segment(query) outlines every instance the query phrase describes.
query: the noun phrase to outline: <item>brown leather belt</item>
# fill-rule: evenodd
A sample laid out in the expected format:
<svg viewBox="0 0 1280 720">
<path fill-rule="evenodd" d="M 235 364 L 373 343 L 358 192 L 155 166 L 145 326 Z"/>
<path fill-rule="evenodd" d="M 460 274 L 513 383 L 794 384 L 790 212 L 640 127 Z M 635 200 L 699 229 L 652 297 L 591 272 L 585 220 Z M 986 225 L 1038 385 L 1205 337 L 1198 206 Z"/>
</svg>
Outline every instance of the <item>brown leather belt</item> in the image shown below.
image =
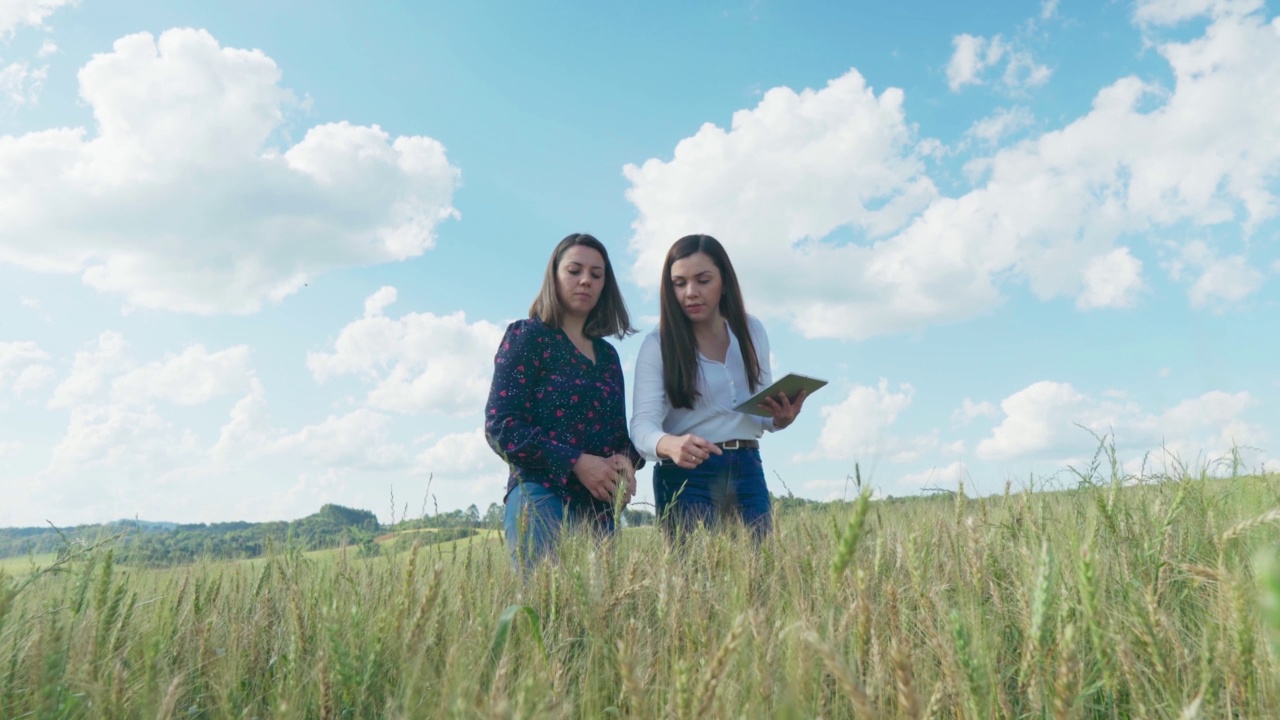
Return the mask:
<svg viewBox="0 0 1280 720">
<path fill-rule="evenodd" d="M 759 442 L 756 440 L 730 440 L 714 444 L 724 450 L 751 449 L 759 449 Z"/>
</svg>

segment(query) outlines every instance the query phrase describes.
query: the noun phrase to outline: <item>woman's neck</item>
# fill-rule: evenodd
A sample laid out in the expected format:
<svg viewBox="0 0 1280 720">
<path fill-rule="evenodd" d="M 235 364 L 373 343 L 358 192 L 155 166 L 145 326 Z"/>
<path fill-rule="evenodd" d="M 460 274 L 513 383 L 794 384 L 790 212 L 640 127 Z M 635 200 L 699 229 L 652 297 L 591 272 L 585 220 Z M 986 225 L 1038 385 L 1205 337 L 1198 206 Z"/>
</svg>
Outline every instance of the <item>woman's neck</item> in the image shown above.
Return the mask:
<svg viewBox="0 0 1280 720">
<path fill-rule="evenodd" d="M 563 331 L 572 339 L 581 340 L 586 340 L 584 329 L 585 327 L 585 316 L 580 316 L 566 313 L 562 318 L 561 326 Z"/>
<path fill-rule="evenodd" d="M 692 328 L 695 338 L 707 341 L 722 340 L 728 336 L 728 330 L 727 325 L 723 317 L 717 310 L 712 316 L 703 321 L 693 323 Z"/>
</svg>

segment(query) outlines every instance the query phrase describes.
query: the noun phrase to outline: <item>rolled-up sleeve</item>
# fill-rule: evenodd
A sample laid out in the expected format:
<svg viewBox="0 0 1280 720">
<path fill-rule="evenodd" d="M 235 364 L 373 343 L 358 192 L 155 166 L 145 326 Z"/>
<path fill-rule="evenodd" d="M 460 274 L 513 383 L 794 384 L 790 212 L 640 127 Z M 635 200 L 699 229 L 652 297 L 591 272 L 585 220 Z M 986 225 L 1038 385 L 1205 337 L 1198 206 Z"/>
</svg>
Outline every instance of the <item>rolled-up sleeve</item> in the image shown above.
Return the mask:
<svg viewBox="0 0 1280 720">
<path fill-rule="evenodd" d="M 638 354 L 633 385 L 633 413 L 630 426 L 632 442 L 644 457 L 655 462 L 659 459 L 657 453 L 657 443 L 664 436 L 663 422 L 670 408 L 665 390 L 660 342 L 656 333 L 648 336 L 642 344 Z"/>
<path fill-rule="evenodd" d="M 538 378 L 539 353 L 532 332 L 518 322 L 509 325 L 495 357 L 494 374 L 485 411 L 485 436 L 492 448 L 512 469 L 536 471 L 547 474 L 563 483 L 567 483 L 582 450 L 554 441 L 536 424 L 533 412 L 534 386 Z"/>
</svg>

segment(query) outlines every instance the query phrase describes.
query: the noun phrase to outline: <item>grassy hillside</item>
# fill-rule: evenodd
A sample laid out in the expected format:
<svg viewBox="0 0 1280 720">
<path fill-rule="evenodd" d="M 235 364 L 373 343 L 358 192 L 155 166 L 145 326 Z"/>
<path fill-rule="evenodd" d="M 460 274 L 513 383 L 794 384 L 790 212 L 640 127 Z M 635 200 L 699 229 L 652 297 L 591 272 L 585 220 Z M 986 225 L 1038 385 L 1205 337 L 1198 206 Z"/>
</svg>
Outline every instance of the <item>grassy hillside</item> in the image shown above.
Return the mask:
<svg viewBox="0 0 1280 720">
<path fill-rule="evenodd" d="M 368 511 L 327 504 L 316 513 L 290 522 L 229 522 L 206 524 L 181 524 L 161 522 L 121 521 L 63 529 L 54 527 L 0 528 L 0 559 L 67 551 L 71 547 L 95 544 L 109 539 L 115 549 L 117 561 L 124 564 L 160 567 L 193 562 L 203 559 L 219 560 L 258 557 L 268 553 L 271 547 L 294 545 L 310 550 L 336 547 L 348 544 L 372 543 L 379 526 L 376 516 Z"/>
<path fill-rule="evenodd" d="M 33 555 L 13 556 L 0 559 L 0 572 L 4 573 L 11 577 L 28 574 L 34 568 L 47 567 L 55 561 L 57 555 L 53 553 L 43 553 L 45 554 Z"/>
<path fill-rule="evenodd" d="M 24 588 L 10 580 L 0 605 L 0 717 L 374 718 L 457 717 L 906 717 L 977 718 L 1280 717 L 1280 680 L 1275 652 L 1280 635 L 1280 480 L 1183 478 L 1125 488 L 1119 480 L 1077 490 L 975 499 L 956 496 L 802 507 L 781 515 L 775 535 L 756 553 L 740 533 L 699 534 L 674 553 L 651 528 L 627 530 L 606 547 L 573 537 L 558 562 L 523 583 L 509 570 L 496 533 L 363 560 L 354 552 L 284 553 L 251 563 L 207 564 L 160 571 L 118 568 L 102 549 L 80 556 L 60 573 L 31 577 Z"/>
</svg>

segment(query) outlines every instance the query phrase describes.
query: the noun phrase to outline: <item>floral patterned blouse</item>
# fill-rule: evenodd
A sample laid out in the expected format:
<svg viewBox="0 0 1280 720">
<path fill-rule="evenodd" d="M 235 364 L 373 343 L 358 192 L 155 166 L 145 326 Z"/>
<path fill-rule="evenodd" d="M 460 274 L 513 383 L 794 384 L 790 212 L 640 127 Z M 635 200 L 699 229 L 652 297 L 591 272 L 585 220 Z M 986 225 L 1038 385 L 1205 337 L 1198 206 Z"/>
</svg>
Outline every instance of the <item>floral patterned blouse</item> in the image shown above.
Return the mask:
<svg viewBox="0 0 1280 720">
<path fill-rule="evenodd" d="M 537 318 L 510 323 L 495 357 L 495 368 L 485 412 L 485 435 L 490 445 L 510 468 L 507 493 L 523 482 L 536 482 L 552 490 L 573 506 L 605 513 L 611 505 L 594 499 L 572 470 L 582 453 L 606 457 L 626 453 L 638 470 L 645 462 L 629 438 L 626 416 L 624 380 L 617 351 L 607 340 L 593 338 L 594 363 L 579 350 L 562 330 L 550 328 Z"/>
</svg>

